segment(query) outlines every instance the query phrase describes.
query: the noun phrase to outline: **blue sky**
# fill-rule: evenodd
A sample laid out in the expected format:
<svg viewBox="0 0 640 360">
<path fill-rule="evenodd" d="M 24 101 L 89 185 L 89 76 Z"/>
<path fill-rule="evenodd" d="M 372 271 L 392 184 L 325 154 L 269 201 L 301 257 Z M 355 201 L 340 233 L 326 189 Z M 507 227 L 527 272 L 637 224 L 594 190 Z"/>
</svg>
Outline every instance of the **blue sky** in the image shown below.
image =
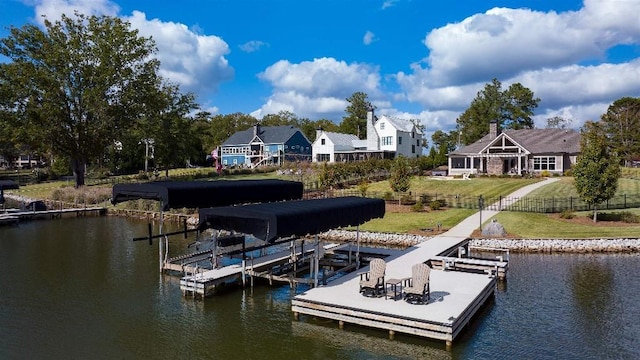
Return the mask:
<svg viewBox="0 0 640 360">
<path fill-rule="evenodd" d="M 345 99 L 358 90 L 366 92 L 380 114 L 420 119 L 429 133 L 439 129 L 447 131 L 455 128 L 455 121 L 486 83 L 497 77 L 505 88 L 516 81 L 531 89 L 542 101 L 535 114 L 536 126 L 543 127 L 548 117 L 561 116 L 573 120 L 573 127 L 578 128 L 587 120 L 597 120 L 612 102 L 624 96 L 640 97 L 640 0 L 566 0 L 562 1 L 478 0 L 428 1 L 418 0 L 208 0 L 174 1 L 156 0 L 0 0 L 0 36 L 7 36 L 7 27 L 42 22 L 41 14 L 55 20 L 63 13 L 105 14 L 125 18 L 145 36 L 152 36 L 157 43 L 162 75 L 185 90 L 195 92 L 202 109 L 215 114 L 248 113 L 258 117 L 284 110 L 315 120 L 325 118 L 340 122 L 348 104 Z"/>
</svg>

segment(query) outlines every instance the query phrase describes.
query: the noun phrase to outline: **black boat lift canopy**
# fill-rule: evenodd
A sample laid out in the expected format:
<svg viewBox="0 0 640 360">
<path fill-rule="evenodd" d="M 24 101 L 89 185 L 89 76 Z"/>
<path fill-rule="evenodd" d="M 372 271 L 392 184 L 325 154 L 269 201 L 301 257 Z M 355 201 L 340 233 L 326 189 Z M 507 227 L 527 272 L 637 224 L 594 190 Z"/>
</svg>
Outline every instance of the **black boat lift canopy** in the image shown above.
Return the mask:
<svg viewBox="0 0 640 360">
<path fill-rule="evenodd" d="M 377 199 L 357 197 L 341 197 L 335 198 L 290 201 L 212 208 L 199 208 L 199 230 L 210 228 L 221 230 L 231 230 L 251 235 L 268 242 L 272 242 L 276 239 L 293 236 L 304 236 L 310 234 L 314 234 L 345 226 L 355 226 L 360 225 L 374 218 L 382 218 L 385 213 L 385 202 L 381 199 Z"/>
<path fill-rule="evenodd" d="M 255 203 L 302 199 L 304 185 L 300 182 L 272 179 L 265 180 L 227 180 L 205 181 L 159 181 L 144 183 L 120 184 L 114 185 L 111 202 L 114 204 L 130 200 L 147 199 L 162 201 L 163 210 L 174 208 L 200 208 L 222 206 L 227 206 L 235 204 Z"/>
</svg>

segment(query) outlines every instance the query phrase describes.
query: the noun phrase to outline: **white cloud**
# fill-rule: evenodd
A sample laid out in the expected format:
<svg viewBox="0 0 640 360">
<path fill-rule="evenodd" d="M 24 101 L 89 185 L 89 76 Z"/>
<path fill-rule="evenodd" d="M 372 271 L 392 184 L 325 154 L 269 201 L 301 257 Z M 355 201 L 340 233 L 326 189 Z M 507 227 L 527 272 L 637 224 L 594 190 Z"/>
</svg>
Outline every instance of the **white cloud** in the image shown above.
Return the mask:
<svg viewBox="0 0 640 360">
<path fill-rule="evenodd" d="M 183 24 L 172 22 L 164 22 L 158 19 L 147 19 L 144 12 L 135 11 L 129 16 L 119 15 L 120 9 L 116 3 L 108 0 L 38 0 L 35 6 L 35 12 L 39 22 L 42 14 L 46 15 L 49 20 L 58 20 L 62 14 L 70 15 L 77 11 L 86 15 L 98 15 L 118 16 L 131 23 L 132 28 L 138 29 L 141 36 L 153 38 L 158 48 L 156 56 L 161 62 L 160 75 L 172 82 L 178 84 L 183 91 L 191 91 L 195 93 L 205 94 L 216 90 L 221 82 L 232 79 L 234 75 L 234 71 L 225 57 L 230 51 L 227 44 L 218 36 L 198 34 L 202 30 L 196 25 L 192 30 Z"/>
<path fill-rule="evenodd" d="M 172 22 L 164 22 L 157 19 L 147 19 L 145 14 L 135 10 L 131 16 L 126 18 L 131 23 L 133 28 L 137 28 L 142 36 L 152 37 L 158 48 L 157 58 L 161 61 L 160 75 L 180 85 L 182 90 L 192 91 L 197 93 L 215 90 L 220 83 L 233 78 L 234 71 L 224 56 L 229 53 L 229 46 L 220 38 L 213 35 L 199 35 L 189 29 L 186 25 Z"/>
<path fill-rule="evenodd" d="M 287 110 L 295 113 L 299 116 L 312 117 L 327 117 L 332 115 L 343 114 L 347 103 L 345 99 L 358 90 L 367 93 L 370 99 L 381 94 L 379 89 L 381 79 L 377 68 L 365 64 L 355 63 L 348 64 L 333 58 L 320 58 L 295 64 L 285 60 L 281 60 L 268 67 L 265 71 L 259 74 L 259 78 L 271 84 L 274 89 L 273 93 L 258 112 L 263 115 L 277 112 L 281 110 Z"/>
<path fill-rule="evenodd" d="M 429 52 L 424 61 L 411 65 L 412 73 L 398 72 L 395 77 L 404 92 L 403 96 L 406 100 L 419 103 L 432 110 L 464 111 L 480 89 L 495 77 L 503 83 L 503 90 L 516 81 L 530 88 L 541 101 L 536 118 L 536 126 L 543 126 L 546 118 L 559 114 L 575 119 L 574 126 L 578 127 L 586 120 L 598 119 L 612 101 L 623 96 L 640 96 L 640 60 L 617 64 L 605 63 L 607 50 L 618 45 L 640 44 L 640 22 L 637 15 L 640 11 L 640 1 L 586 0 L 581 10 L 558 13 L 534 11 L 529 9 L 494 8 L 484 13 L 471 16 L 461 21 L 431 31 L 424 40 Z"/>
<path fill-rule="evenodd" d="M 115 16 L 119 13 L 120 9 L 118 5 L 112 1 L 106 0 L 43 0 L 39 1 L 36 1 L 35 12 L 37 22 L 43 25 L 43 14 L 49 21 L 54 21 L 60 19 L 62 15 L 72 16 L 76 11 L 85 15 L 102 15 Z"/>
<path fill-rule="evenodd" d="M 384 9 L 395 6 L 396 4 L 399 0 L 385 0 L 382 5 L 382 9 Z"/>
<path fill-rule="evenodd" d="M 258 119 L 268 114 L 276 114 L 281 111 L 290 111 L 300 117 L 306 117 L 313 119 L 343 114 L 348 102 L 345 100 L 333 97 L 312 97 L 293 91 L 285 91 L 272 94 L 267 102 L 259 109 L 250 114 Z"/>
<path fill-rule="evenodd" d="M 268 43 L 256 40 L 252 40 L 240 45 L 239 46 L 240 49 L 245 52 L 249 53 L 254 52 L 259 50 L 263 47 L 268 46 Z"/>
<path fill-rule="evenodd" d="M 363 38 L 363 42 L 365 45 L 369 45 L 374 41 L 376 40 L 375 35 L 373 32 L 369 31 L 367 31 L 364 36 Z"/>
<path fill-rule="evenodd" d="M 270 82 L 276 89 L 293 90 L 314 97 L 318 97 L 330 95 L 342 97 L 349 96 L 355 91 L 363 91 L 370 95 L 378 92 L 380 81 L 380 76 L 377 68 L 366 64 L 354 63 L 348 64 L 343 61 L 339 61 L 333 58 L 319 58 L 312 61 L 305 61 L 295 64 L 285 60 L 281 60 L 270 66 L 263 72 L 258 75 L 261 79 Z"/>
</svg>

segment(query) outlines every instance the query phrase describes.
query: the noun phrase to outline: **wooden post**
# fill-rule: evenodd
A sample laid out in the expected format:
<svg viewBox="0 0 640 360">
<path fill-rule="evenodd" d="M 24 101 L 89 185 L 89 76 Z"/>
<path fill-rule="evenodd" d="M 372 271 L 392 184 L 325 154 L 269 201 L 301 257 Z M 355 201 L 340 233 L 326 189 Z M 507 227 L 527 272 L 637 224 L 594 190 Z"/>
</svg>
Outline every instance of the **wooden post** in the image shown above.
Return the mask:
<svg viewBox="0 0 640 360">
<path fill-rule="evenodd" d="M 161 235 L 159 238 L 159 269 L 161 273 L 163 270 L 163 261 L 164 263 L 163 254 L 163 238 Z M 160 201 L 159 210 L 160 215 L 159 224 L 159 234 L 162 235 L 163 233 L 163 201 Z"/>
<path fill-rule="evenodd" d="M 339 329 L 344 329 L 344 321 L 340 320 L 339 319 L 338 326 L 339 324 Z"/>
<path fill-rule="evenodd" d="M 393 330 L 389 330 L 389 339 L 392 340 L 393 340 L 395 335 L 395 331 Z"/>
</svg>

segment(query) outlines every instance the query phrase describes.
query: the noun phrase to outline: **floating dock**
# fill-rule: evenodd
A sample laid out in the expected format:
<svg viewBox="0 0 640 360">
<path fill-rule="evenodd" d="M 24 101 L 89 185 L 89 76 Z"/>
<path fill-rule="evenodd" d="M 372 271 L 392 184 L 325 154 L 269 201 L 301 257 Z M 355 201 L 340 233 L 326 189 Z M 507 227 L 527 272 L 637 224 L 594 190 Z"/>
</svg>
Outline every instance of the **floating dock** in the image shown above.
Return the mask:
<svg viewBox="0 0 640 360">
<path fill-rule="evenodd" d="M 290 283 L 304 281 L 301 279 L 296 279 L 288 275 L 281 276 L 283 271 L 280 267 L 289 267 L 299 260 L 304 261 L 304 256 L 309 256 L 315 253 L 315 246 L 310 246 L 302 250 L 296 250 L 295 256 L 292 256 L 292 251 L 282 251 L 258 257 L 245 260 L 244 267 L 242 263 L 230 265 L 197 273 L 192 275 L 182 277 L 180 280 L 180 288 L 185 296 L 190 295 L 194 297 L 206 297 L 215 293 L 216 288 L 224 284 L 239 282 L 245 282 L 247 275 L 252 283 L 254 277 L 266 278 L 270 281 L 282 281 Z M 301 268 L 297 271 L 305 270 Z M 307 266 L 306 270 L 310 270 Z"/>
<path fill-rule="evenodd" d="M 74 214 L 77 216 L 81 216 L 93 214 L 98 215 L 104 215 L 108 212 L 106 207 L 87 207 L 85 208 L 76 208 L 58 209 L 35 211 L 7 211 L 6 213 L 0 214 L 0 223 L 15 223 L 20 220 L 43 218 L 51 218 L 51 219 L 60 217 L 66 214 Z"/>
<path fill-rule="evenodd" d="M 410 304 L 388 293 L 390 296 L 371 298 L 363 296 L 359 291 L 359 275 L 354 272 L 329 283 L 325 286 L 314 288 L 296 296 L 292 301 L 292 310 L 296 319 L 301 315 L 305 315 L 336 320 L 340 327 L 350 324 L 387 330 L 392 337 L 396 332 L 445 341 L 448 347 L 470 321 L 478 310 L 493 296 L 498 278 L 495 270 L 496 264 L 490 263 L 477 265 L 486 268 L 466 269 L 461 264 L 473 263 L 472 259 L 466 259 L 450 256 L 461 251 L 469 243 L 467 237 L 447 236 L 438 236 L 386 258 L 386 266 L 385 279 L 403 279 L 411 276 L 411 268 L 414 264 L 432 261 L 434 268 L 430 274 L 430 299 L 428 304 L 418 305 Z M 503 262 L 504 271 L 505 275 L 507 262 Z M 366 267 L 358 271 L 368 271 Z"/>
</svg>

